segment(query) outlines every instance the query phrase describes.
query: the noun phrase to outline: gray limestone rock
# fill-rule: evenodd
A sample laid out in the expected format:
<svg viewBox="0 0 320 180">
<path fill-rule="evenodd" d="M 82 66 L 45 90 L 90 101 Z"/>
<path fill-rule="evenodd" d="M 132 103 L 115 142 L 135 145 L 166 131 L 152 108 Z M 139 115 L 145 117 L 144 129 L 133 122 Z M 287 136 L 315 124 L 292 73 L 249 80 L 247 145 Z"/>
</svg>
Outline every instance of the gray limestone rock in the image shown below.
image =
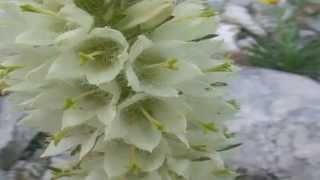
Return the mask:
<svg viewBox="0 0 320 180">
<path fill-rule="evenodd" d="M 222 40 L 224 41 L 226 49 L 231 52 L 236 52 L 240 50 L 240 48 L 238 47 L 236 38 L 240 31 L 240 27 L 236 25 L 228 24 L 224 23 L 220 23 L 218 28 L 217 31 L 218 37 Z"/>
<path fill-rule="evenodd" d="M 1 170 L 0 171 L 0 180 L 9 180 L 6 174 L 7 173 Z"/>
<path fill-rule="evenodd" d="M 47 171 L 49 163 L 49 161 L 48 159 L 44 159 L 34 158 L 36 159 L 25 161 L 18 161 L 15 165 L 9 172 L 7 176 L 8 176 L 8 178 L 15 180 L 38 180 L 42 179 Z M 45 180 L 49 180 L 51 179 L 47 179 Z"/>
<path fill-rule="evenodd" d="M 222 20 L 223 20 L 229 23 L 238 25 L 256 35 L 262 36 L 266 35 L 266 33 L 264 29 L 257 23 L 249 12 L 245 7 L 239 5 L 231 4 L 227 4 L 225 8 L 225 12 L 222 15 Z"/>
<path fill-rule="evenodd" d="M 17 124 L 18 120 L 23 116 L 23 114 L 15 111 L 15 110 L 6 99 L 5 97 L 0 97 L 0 154 L 0 169 L 4 169 L 6 170 L 10 169 L 19 158 L 21 154 L 28 145 L 34 136 L 36 132 L 25 127 L 23 127 Z"/>
<path fill-rule="evenodd" d="M 244 69 L 239 76 L 232 84 L 232 92 L 242 106 L 241 110 L 234 121 L 230 125 L 231 130 L 238 133 L 239 140 L 245 144 L 234 151 L 233 155 L 227 162 L 236 168 L 244 169 L 249 175 L 246 180 L 262 180 L 267 177 L 261 174 L 270 174 L 281 180 L 319 180 L 320 174 L 320 96 L 320 84 L 307 78 L 291 74 L 269 70 L 255 69 Z M 251 177 L 259 175 L 264 178 L 249 178 L 251 173 Z"/>
</svg>

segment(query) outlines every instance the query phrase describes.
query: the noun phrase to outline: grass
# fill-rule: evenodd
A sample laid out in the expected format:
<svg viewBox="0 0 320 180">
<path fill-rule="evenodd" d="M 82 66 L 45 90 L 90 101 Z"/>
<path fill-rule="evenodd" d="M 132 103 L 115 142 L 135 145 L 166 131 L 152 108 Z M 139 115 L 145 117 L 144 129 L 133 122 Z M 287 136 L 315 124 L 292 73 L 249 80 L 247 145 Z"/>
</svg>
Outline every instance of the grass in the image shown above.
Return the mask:
<svg viewBox="0 0 320 180">
<path fill-rule="evenodd" d="M 299 28 L 297 24 L 290 22 L 292 23 L 287 23 L 280 26 L 278 28 L 272 35 L 263 37 L 256 37 L 257 43 L 251 48 L 249 48 L 248 57 L 250 64 L 260 67 L 272 69 L 294 73 L 307 76 L 314 79 L 319 79 L 320 75 L 320 39 L 304 42 L 301 38 L 299 34 Z"/>
</svg>

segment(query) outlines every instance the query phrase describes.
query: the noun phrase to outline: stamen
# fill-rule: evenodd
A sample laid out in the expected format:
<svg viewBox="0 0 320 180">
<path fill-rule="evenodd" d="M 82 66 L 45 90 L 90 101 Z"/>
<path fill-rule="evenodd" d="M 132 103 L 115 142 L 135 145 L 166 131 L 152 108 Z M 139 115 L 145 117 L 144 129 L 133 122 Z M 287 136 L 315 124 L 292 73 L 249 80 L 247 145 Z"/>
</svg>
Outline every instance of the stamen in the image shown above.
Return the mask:
<svg viewBox="0 0 320 180">
<path fill-rule="evenodd" d="M 173 70 L 178 70 L 178 60 L 174 58 L 172 59 L 167 60 L 167 63 L 166 68 Z"/>
<path fill-rule="evenodd" d="M 144 66 L 144 69 L 159 68 L 166 68 L 172 70 L 178 70 L 178 60 L 175 58 L 171 58 L 173 59 L 169 59 L 163 62 L 155 64 Z"/>
<path fill-rule="evenodd" d="M 219 130 L 215 123 L 201 123 L 201 125 L 203 129 L 205 134 L 208 134 L 210 132 L 218 132 Z"/>
<path fill-rule="evenodd" d="M 19 69 L 23 68 L 23 66 L 4 66 L 0 65 L 0 78 L 2 78 L 6 76 L 12 72 Z"/>
<path fill-rule="evenodd" d="M 141 169 L 137 162 L 136 155 L 136 147 L 132 145 L 130 148 L 130 155 L 129 170 L 131 172 L 135 175 L 138 175 L 141 171 Z"/>
<path fill-rule="evenodd" d="M 209 8 L 205 9 L 202 13 L 201 11 L 200 17 L 211 17 L 216 15 L 217 14 L 212 8 Z"/>
<path fill-rule="evenodd" d="M 140 107 L 140 109 L 142 113 L 149 122 L 159 130 L 162 131 L 166 130 L 165 129 L 164 125 L 159 121 L 150 115 L 150 113 L 142 107 Z"/>
<path fill-rule="evenodd" d="M 86 64 L 91 61 L 95 61 L 96 60 L 96 56 L 100 56 L 105 54 L 105 51 L 95 51 L 89 54 L 81 52 L 79 54 L 80 60 L 80 64 L 82 65 Z"/>
<path fill-rule="evenodd" d="M 64 103 L 64 110 L 67 110 L 76 106 L 78 100 L 79 100 L 86 97 L 94 94 L 100 91 L 97 89 L 92 90 L 87 92 L 85 92 L 74 98 L 67 98 Z"/>
<path fill-rule="evenodd" d="M 75 107 L 76 103 L 76 101 L 75 100 L 71 98 L 67 98 L 64 103 L 64 110 L 67 110 L 72 108 Z"/>
<path fill-rule="evenodd" d="M 21 10 L 25 12 L 29 12 L 43 14 L 51 16 L 58 17 L 58 14 L 50 10 L 41 8 L 40 7 L 36 7 L 30 4 L 25 4 L 20 6 Z"/>
<path fill-rule="evenodd" d="M 53 138 L 54 145 L 56 146 L 60 143 L 63 138 L 66 138 L 64 137 L 68 135 L 67 134 L 71 131 L 71 128 L 64 128 L 64 129 L 60 131 L 55 134 L 54 134 L 52 138 Z"/>
<path fill-rule="evenodd" d="M 78 100 L 81 99 L 90 95 L 92 95 L 100 91 L 99 89 L 95 89 L 93 90 L 92 90 L 85 92 L 81 94 L 74 99 Z"/>
<path fill-rule="evenodd" d="M 204 134 L 208 134 L 210 132 L 218 132 L 219 130 L 218 126 L 214 123 L 213 122 L 209 123 L 205 123 L 201 121 L 196 119 L 192 119 L 193 122 L 194 120 L 193 124 L 194 124 L 203 130 Z"/>
<path fill-rule="evenodd" d="M 232 64 L 228 62 L 217 66 L 212 67 L 202 71 L 206 72 L 204 73 L 215 72 L 230 72 L 234 71 L 232 69 Z"/>
</svg>

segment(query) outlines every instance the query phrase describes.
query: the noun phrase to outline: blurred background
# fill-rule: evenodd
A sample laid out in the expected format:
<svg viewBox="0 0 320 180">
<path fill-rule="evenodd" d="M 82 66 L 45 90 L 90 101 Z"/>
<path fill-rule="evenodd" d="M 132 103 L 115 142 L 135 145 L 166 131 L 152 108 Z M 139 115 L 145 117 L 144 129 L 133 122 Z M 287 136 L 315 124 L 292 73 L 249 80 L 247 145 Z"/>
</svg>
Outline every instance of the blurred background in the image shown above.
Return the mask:
<svg viewBox="0 0 320 180">
<path fill-rule="evenodd" d="M 229 124 L 230 130 L 237 134 L 238 141 L 244 144 L 226 154 L 227 164 L 239 173 L 237 180 L 320 180 L 320 50 L 320 0 L 210 0 L 209 4 L 217 11 L 221 21 L 219 25 L 217 34 L 225 43 L 230 55 L 241 68 L 237 77 L 230 82 L 230 94 L 241 104 L 241 110 Z M 6 99 L 5 96 L 0 96 L 0 180 L 50 180 L 48 167 L 54 162 L 59 161 L 64 157 L 54 157 L 50 159 L 40 159 L 39 157 L 46 143 L 46 135 L 21 126 L 17 123 L 23 115 L 15 110 Z"/>
</svg>

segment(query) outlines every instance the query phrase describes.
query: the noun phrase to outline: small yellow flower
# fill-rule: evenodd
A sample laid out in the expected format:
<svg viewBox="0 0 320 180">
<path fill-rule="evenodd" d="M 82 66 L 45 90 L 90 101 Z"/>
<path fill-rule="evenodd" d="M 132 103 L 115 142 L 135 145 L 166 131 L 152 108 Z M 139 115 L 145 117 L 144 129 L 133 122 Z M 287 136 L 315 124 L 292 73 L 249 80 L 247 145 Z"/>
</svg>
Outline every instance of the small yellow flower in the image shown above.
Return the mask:
<svg viewBox="0 0 320 180">
<path fill-rule="evenodd" d="M 275 5 L 279 3 L 281 1 L 279 0 L 258 0 L 261 2 L 267 4 Z"/>
</svg>

